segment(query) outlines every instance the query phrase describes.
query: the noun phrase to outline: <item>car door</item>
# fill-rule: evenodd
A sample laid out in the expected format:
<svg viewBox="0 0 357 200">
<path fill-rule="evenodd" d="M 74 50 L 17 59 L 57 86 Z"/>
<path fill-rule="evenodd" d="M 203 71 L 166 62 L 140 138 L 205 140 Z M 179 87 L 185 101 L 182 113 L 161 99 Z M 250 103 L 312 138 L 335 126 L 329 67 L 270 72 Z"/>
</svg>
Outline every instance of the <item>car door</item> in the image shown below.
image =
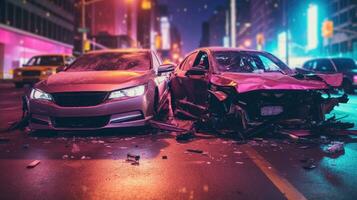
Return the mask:
<svg viewBox="0 0 357 200">
<path fill-rule="evenodd" d="M 181 64 L 179 68 L 175 73 L 175 77 L 172 81 L 171 86 L 175 102 L 177 109 L 190 113 L 191 115 L 198 116 L 204 111 L 206 105 L 208 90 L 207 92 L 208 80 L 207 75 L 189 75 L 188 72 L 195 68 L 203 68 L 208 72 L 209 67 L 207 53 L 201 51 L 199 52 L 195 52 L 186 57 L 186 58 Z"/>
</svg>

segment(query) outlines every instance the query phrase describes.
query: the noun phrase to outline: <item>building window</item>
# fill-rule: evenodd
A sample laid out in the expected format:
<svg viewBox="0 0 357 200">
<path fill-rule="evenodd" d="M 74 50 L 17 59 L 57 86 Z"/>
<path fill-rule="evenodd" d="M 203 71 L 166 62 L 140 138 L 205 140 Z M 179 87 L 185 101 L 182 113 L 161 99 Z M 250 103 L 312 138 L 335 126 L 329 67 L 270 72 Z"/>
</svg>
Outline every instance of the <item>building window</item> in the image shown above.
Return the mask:
<svg viewBox="0 0 357 200">
<path fill-rule="evenodd" d="M 15 26 L 20 29 L 22 28 L 22 9 L 20 7 L 16 6 L 15 7 Z"/>
<path fill-rule="evenodd" d="M 6 23 L 5 21 L 6 15 L 5 17 L 6 12 L 6 8 L 5 1 L 1 0 L 0 1 L 0 23 Z"/>
<path fill-rule="evenodd" d="M 14 9 L 15 9 L 13 5 L 11 3 L 7 3 L 6 10 L 7 10 L 6 17 L 6 22 L 4 22 L 8 25 L 13 25 L 14 23 Z"/>
</svg>

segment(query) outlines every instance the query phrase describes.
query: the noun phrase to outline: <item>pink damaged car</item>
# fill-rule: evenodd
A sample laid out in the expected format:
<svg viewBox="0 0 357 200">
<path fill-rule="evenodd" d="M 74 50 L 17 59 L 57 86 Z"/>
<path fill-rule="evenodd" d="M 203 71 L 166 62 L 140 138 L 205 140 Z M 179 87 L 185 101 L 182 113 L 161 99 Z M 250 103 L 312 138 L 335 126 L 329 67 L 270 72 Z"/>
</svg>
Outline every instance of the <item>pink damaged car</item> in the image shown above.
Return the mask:
<svg viewBox="0 0 357 200">
<path fill-rule="evenodd" d="M 30 116 L 29 127 L 33 130 L 83 130 L 109 128 L 124 127 L 143 126 L 159 112 L 168 101 L 168 82 L 170 72 L 174 70 L 174 66 L 170 64 L 163 64 L 155 51 L 147 50 L 127 49 L 129 50 L 114 50 L 96 51 L 88 53 L 80 57 L 72 64 L 63 68 L 61 72 L 51 76 L 46 80 L 42 81 L 35 85 L 27 99 L 27 104 Z"/>
<path fill-rule="evenodd" d="M 255 133 L 265 129 L 270 126 L 287 128 L 292 127 L 302 129 L 313 129 L 317 127 L 335 127 L 341 123 L 331 124 L 332 118 L 328 120 L 324 117 L 337 105 L 348 101 L 347 94 L 335 97 L 330 95 L 331 88 L 340 86 L 342 81 L 342 74 L 300 74 L 295 72 L 273 55 L 266 52 L 232 48 L 210 47 L 195 50 L 188 55 L 179 66 L 170 82 L 172 109 L 176 115 L 189 117 L 195 119 L 205 126 L 218 130 L 237 130 L 241 133 Z"/>
</svg>

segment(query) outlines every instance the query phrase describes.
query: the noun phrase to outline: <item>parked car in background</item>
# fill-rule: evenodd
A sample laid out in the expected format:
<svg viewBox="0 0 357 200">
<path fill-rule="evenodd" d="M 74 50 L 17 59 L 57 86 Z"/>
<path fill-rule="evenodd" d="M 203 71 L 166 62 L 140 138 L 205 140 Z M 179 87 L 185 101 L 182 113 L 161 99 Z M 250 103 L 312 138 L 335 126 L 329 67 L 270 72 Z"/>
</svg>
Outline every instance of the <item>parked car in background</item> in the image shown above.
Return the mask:
<svg viewBox="0 0 357 200">
<path fill-rule="evenodd" d="M 30 122 L 29 127 L 33 130 L 87 130 L 109 128 L 128 127 L 145 126 L 149 120 L 156 116 L 168 102 L 169 93 L 168 86 L 169 76 L 175 67 L 173 64 L 162 64 L 161 59 L 157 55 L 155 51 L 142 49 L 123 49 L 119 50 L 107 50 L 90 52 L 79 57 L 70 65 L 57 74 L 52 75 L 47 79 L 36 84 L 32 90 L 27 101 L 30 118 Z"/>
<path fill-rule="evenodd" d="M 58 67 L 62 67 L 68 65 L 73 62 L 74 58 L 73 56 L 64 54 L 51 54 L 49 55 L 40 55 L 32 57 L 27 63 L 20 68 L 16 68 L 14 71 L 13 78 L 14 83 L 17 88 L 20 88 L 24 86 L 24 84 L 33 84 L 41 80 L 47 79 L 50 75 L 55 74 Z"/>
<path fill-rule="evenodd" d="M 353 93 L 356 88 L 357 90 L 357 67 L 356 63 L 353 59 L 349 58 L 319 58 L 321 59 L 316 59 L 310 60 L 304 63 L 302 68 L 307 71 L 326 74 L 341 73 L 343 74 L 343 80 L 341 88 L 346 92 L 350 94 Z"/>
<path fill-rule="evenodd" d="M 190 117 L 217 129 L 232 129 L 246 131 L 257 126 L 268 125 L 279 125 L 286 127 L 293 124 L 302 128 L 310 128 L 315 124 L 319 124 L 325 120 L 325 114 L 329 113 L 338 103 L 344 103 L 348 101 L 347 94 L 335 98 L 328 95 L 330 87 L 339 87 L 342 81 L 342 74 L 327 75 L 323 74 L 314 74 L 304 75 L 296 73 L 280 60 L 271 54 L 263 51 L 245 50 L 234 48 L 210 47 L 195 50 L 186 57 L 176 70 L 170 82 L 172 109 L 176 115 Z"/>
</svg>

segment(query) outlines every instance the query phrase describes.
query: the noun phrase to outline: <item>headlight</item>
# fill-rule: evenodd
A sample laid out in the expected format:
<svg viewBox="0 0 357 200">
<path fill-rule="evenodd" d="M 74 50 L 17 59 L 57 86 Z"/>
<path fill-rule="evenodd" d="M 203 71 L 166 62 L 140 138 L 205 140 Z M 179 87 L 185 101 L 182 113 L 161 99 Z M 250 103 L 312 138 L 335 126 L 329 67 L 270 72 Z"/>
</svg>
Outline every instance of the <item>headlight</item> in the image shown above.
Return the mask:
<svg viewBox="0 0 357 200">
<path fill-rule="evenodd" d="M 50 75 L 54 72 L 51 70 L 44 70 L 46 71 L 42 71 L 42 75 Z"/>
<path fill-rule="evenodd" d="M 53 100 L 52 96 L 49 94 L 37 89 L 32 89 L 30 96 L 31 99 L 39 99 L 46 100 L 50 101 Z"/>
<path fill-rule="evenodd" d="M 112 99 L 126 97 L 133 97 L 143 95 L 145 91 L 146 87 L 145 85 L 142 85 L 138 86 L 126 89 L 120 90 L 115 91 L 111 92 L 108 99 Z"/>
<path fill-rule="evenodd" d="M 16 74 L 17 76 L 21 76 L 22 74 L 22 72 L 21 71 L 17 71 Z"/>
</svg>

